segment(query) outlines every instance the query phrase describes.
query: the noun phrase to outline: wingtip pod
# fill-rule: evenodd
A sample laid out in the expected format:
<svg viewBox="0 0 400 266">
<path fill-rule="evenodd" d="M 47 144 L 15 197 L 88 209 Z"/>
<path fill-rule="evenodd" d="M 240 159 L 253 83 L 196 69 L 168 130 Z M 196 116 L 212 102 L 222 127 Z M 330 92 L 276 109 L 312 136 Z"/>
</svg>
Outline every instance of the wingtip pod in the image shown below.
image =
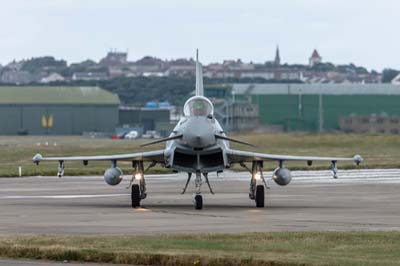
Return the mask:
<svg viewBox="0 0 400 266">
<path fill-rule="evenodd" d="M 357 155 L 354 156 L 353 159 L 356 164 L 359 165 L 363 160 L 362 156 L 357 154 Z"/>
<path fill-rule="evenodd" d="M 32 159 L 33 163 L 35 163 L 37 166 L 40 162 L 40 160 L 41 162 L 43 158 L 41 154 L 36 154 Z"/>
</svg>

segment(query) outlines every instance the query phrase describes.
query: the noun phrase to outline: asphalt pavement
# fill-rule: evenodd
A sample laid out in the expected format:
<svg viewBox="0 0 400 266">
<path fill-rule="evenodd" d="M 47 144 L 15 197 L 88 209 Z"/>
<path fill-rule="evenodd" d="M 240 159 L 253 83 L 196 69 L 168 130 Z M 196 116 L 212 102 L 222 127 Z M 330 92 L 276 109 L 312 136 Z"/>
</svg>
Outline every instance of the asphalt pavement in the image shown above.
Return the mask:
<svg viewBox="0 0 400 266">
<path fill-rule="evenodd" d="M 282 187 L 269 180 L 270 189 L 266 190 L 266 208 L 255 208 L 255 202 L 248 198 L 249 173 L 241 173 L 227 172 L 219 176 L 211 175 L 210 180 L 216 194 L 211 196 L 206 185 L 201 188 L 204 193 L 204 210 L 195 210 L 192 203 L 193 183 L 184 196 L 180 194 L 186 178 L 184 174 L 168 175 L 151 175 L 146 177 L 148 192 L 148 197 L 142 201 L 142 208 L 134 209 L 130 208 L 130 194 L 126 187 L 130 181 L 128 177 L 118 186 L 108 186 L 101 176 L 79 177 L 50 177 L 0 178 L 0 234 L 126 234 L 213 233 L 232 233 L 245 232 L 338 230 L 342 231 L 359 230 L 400 230 L 400 170 L 358 170 L 340 171 L 339 179 L 333 179 L 328 171 L 293 171 L 293 181 L 288 186 Z"/>
</svg>

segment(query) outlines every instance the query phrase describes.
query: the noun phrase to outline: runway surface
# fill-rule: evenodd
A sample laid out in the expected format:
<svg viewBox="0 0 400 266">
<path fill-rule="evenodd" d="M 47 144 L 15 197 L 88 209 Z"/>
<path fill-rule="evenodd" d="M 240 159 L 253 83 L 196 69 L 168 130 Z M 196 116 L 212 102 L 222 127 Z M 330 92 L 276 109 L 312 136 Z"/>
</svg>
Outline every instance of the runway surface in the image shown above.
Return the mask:
<svg viewBox="0 0 400 266">
<path fill-rule="evenodd" d="M 366 230 L 400 230 L 400 170 L 358 170 L 340 171 L 339 179 L 333 179 L 329 171 L 294 171 L 292 183 L 284 187 L 277 186 L 272 180 L 267 180 L 272 189 L 267 190 L 266 208 L 256 208 L 255 203 L 248 198 L 249 173 L 226 172 L 218 177 L 214 174 L 209 178 L 216 193 L 210 196 L 207 186 L 203 184 L 204 200 L 204 210 L 194 210 L 192 203 L 193 183 L 185 195 L 179 195 L 187 176 L 182 174 L 172 175 L 152 175 L 146 176 L 148 196 L 142 203 L 144 208 L 130 209 L 130 194 L 126 187 L 130 179 L 126 178 L 120 185 L 114 187 L 106 185 L 102 177 L 64 177 L 60 179 L 55 177 L 0 178 L 0 234 L 145 234 L 168 233 L 204 233 L 213 232 L 220 233 L 264 231 Z"/>
</svg>

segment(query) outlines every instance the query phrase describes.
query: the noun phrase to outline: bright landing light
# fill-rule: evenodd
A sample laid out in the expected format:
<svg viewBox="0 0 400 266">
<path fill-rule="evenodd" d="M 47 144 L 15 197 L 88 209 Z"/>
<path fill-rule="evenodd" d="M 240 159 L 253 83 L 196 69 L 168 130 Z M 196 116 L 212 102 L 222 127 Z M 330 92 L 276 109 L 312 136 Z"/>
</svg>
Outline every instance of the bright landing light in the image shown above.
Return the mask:
<svg viewBox="0 0 400 266">
<path fill-rule="evenodd" d="M 140 173 L 136 173 L 135 176 L 136 181 L 137 180 L 141 180 L 142 178 L 142 174 Z"/>
<path fill-rule="evenodd" d="M 261 178 L 261 173 L 259 172 L 258 171 L 255 175 L 255 179 L 258 180 L 262 179 Z"/>
</svg>

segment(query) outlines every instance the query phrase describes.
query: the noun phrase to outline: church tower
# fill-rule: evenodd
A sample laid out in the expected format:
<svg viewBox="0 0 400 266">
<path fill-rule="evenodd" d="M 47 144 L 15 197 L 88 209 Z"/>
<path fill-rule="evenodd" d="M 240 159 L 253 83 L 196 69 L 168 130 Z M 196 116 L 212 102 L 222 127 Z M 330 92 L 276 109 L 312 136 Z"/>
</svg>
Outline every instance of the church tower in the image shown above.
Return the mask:
<svg viewBox="0 0 400 266">
<path fill-rule="evenodd" d="M 322 62 L 322 57 L 321 57 L 316 49 L 315 48 L 310 58 L 309 59 L 309 67 L 313 67 L 313 66 Z"/>
</svg>

